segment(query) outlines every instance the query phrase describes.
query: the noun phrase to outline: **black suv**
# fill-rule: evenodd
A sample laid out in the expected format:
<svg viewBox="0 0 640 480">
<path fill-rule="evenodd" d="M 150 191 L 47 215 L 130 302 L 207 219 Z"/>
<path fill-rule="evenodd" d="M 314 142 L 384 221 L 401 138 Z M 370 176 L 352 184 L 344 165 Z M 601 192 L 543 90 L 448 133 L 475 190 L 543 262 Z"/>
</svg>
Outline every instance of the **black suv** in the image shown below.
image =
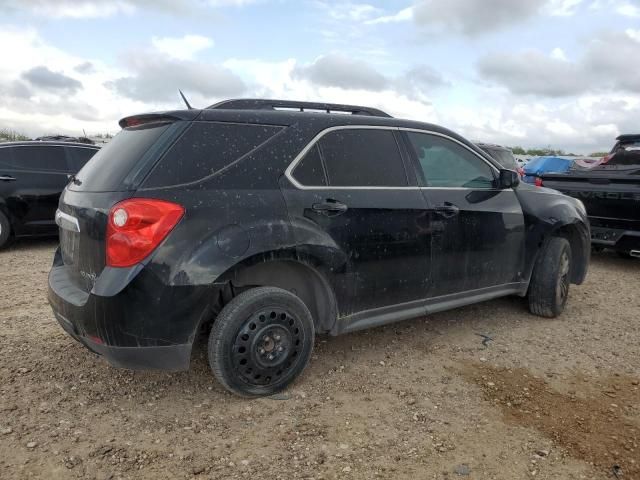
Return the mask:
<svg viewBox="0 0 640 480">
<path fill-rule="evenodd" d="M 0 143 L 0 248 L 8 244 L 13 237 L 56 235 L 58 230 L 54 217 L 58 204 L 59 197 L 72 175 L 76 174 L 100 148 L 90 145 L 64 142 L 35 141 Z"/>
<path fill-rule="evenodd" d="M 375 109 L 341 105 L 259 100 L 232 100 L 203 109 L 137 115 L 121 120 L 122 131 L 88 163 L 62 195 L 57 216 L 61 241 L 49 278 L 49 299 L 59 323 L 70 335 L 117 367 L 133 368 L 187 369 L 197 332 L 209 332 L 209 362 L 216 377 L 230 391 L 249 396 L 270 394 L 289 385 L 308 363 L 317 333 L 339 334 L 381 325 L 507 295 L 527 296 L 531 312 L 548 318 L 560 315 L 566 303 L 570 283 L 582 283 L 587 272 L 590 247 L 589 227 L 582 202 L 551 190 L 520 184 L 517 173 L 505 169 L 476 146 L 451 131 L 435 125 L 397 119 Z"/>
</svg>

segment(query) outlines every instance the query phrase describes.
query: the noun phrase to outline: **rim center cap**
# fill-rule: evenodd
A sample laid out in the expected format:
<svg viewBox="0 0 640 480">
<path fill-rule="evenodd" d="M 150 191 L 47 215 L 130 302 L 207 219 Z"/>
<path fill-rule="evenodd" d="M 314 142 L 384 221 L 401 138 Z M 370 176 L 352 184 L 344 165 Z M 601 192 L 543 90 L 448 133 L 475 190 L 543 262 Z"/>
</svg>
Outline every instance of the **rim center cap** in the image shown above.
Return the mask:
<svg viewBox="0 0 640 480">
<path fill-rule="evenodd" d="M 275 343 L 274 339 L 269 336 L 266 336 L 263 340 L 263 347 L 266 352 L 271 352 L 273 351 L 275 347 Z"/>
</svg>

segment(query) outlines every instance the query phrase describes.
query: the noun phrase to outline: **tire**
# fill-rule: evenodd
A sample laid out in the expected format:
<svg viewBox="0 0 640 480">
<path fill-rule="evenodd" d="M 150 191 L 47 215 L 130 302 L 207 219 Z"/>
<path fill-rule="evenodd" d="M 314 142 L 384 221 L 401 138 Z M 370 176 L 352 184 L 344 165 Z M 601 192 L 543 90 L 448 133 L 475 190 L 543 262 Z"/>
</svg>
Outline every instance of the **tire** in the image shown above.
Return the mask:
<svg viewBox="0 0 640 480">
<path fill-rule="evenodd" d="M 11 236 L 11 226 L 7 217 L 0 211 L 0 249 L 4 248 L 10 244 Z"/>
<path fill-rule="evenodd" d="M 570 244 L 565 238 L 552 237 L 545 245 L 543 250 L 539 254 L 533 272 L 528 294 L 529 311 L 535 315 L 547 318 L 555 318 L 563 312 L 568 298 L 571 275 L 571 268 L 572 256 Z"/>
<path fill-rule="evenodd" d="M 313 349 L 315 332 L 312 315 L 302 300 L 288 291 L 273 287 L 258 287 L 244 292 L 235 297 L 221 310 L 214 323 L 209 337 L 208 348 L 208 357 L 210 366 L 217 380 L 228 390 L 238 395 L 246 397 L 267 396 L 283 390 L 300 375 L 308 363 Z"/>
</svg>

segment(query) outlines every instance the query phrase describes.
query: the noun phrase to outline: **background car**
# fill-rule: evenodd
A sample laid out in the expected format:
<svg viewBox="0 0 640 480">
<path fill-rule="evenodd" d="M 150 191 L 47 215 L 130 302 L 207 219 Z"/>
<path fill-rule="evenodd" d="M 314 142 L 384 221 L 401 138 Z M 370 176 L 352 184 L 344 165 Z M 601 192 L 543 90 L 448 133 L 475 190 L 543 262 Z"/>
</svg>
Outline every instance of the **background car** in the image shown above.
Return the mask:
<svg viewBox="0 0 640 480">
<path fill-rule="evenodd" d="M 524 170 L 510 149 L 506 147 L 494 144 L 480 143 L 476 143 L 477 146 L 490 155 L 504 168 L 516 171 L 520 174 L 520 178 L 524 176 Z"/>
<path fill-rule="evenodd" d="M 91 145 L 76 143 L 41 141 L 0 143 L 0 248 L 7 245 L 11 239 L 19 237 L 56 235 L 58 231 L 54 218 L 61 192 L 70 180 L 100 148 Z"/>
</svg>

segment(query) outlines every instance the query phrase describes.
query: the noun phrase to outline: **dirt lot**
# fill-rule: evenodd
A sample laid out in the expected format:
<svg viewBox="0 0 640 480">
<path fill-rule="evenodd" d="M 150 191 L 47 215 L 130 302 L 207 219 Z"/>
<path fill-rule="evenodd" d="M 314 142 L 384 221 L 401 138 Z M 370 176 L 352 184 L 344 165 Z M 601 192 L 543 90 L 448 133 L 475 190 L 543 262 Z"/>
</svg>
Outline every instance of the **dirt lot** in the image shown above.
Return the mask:
<svg viewBox="0 0 640 480">
<path fill-rule="evenodd" d="M 0 257 L 0 478 L 150 478 L 370 479 L 377 478 L 446 479 L 640 479 L 640 261 L 627 261 L 608 254 L 595 255 L 586 285 L 572 288 L 568 309 L 560 320 L 544 320 L 528 315 L 520 299 L 504 299 L 338 338 L 320 338 L 310 367 L 293 388 L 274 398 L 244 401 L 224 392 L 211 377 L 202 347 L 195 353 L 190 372 L 174 374 L 115 370 L 70 339 L 56 324 L 46 300 L 46 280 L 55 242 L 21 242 Z M 485 348 L 480 333 L 492 337 Z"/>
</svg>

